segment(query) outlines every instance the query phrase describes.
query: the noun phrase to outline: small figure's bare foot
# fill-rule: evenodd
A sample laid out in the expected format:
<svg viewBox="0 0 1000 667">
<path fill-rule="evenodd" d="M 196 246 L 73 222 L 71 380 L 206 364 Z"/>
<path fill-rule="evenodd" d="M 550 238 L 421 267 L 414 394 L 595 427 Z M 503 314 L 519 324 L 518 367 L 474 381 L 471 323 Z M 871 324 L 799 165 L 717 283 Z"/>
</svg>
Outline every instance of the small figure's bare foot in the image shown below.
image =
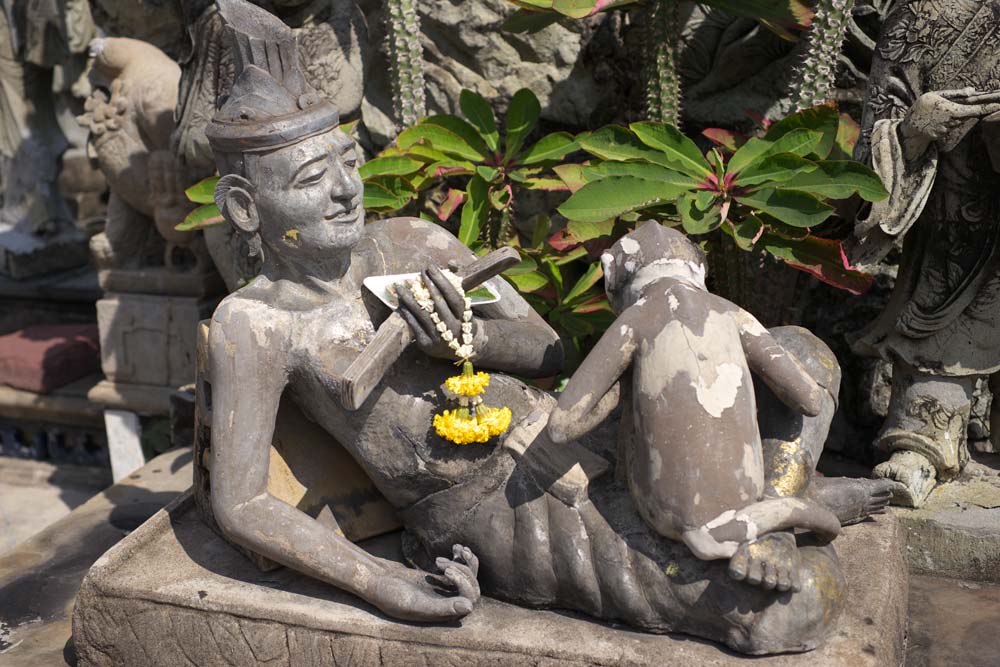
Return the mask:
<svg viewBox="0 0 1000 667">
<path fill-rule="evenodd" d="M 874 474 L 875 478 L 892 479 L 902 484 L 894 488 L 892 499 L 893 504 L 910 507 L 920 507 L 936 484 L 936 471 L 932 463 L 923 455 L 913 451 L 901 450 L 893 453 L 889 460 L 875 467 Z"/>
<path fill-rule="evenodd" d="M 903 484 L 892 479 L 884 478 L 874 479 L 852 478 L 818 478 L 813 481 L 810 490 L 810 497 L 827 507 L 837 516 L 843 526 L 860 522 L 870 516 L 885 512 L 894 493 L 902 493 L 905 488 Z"/>
<path fill-rule="evenodd" d="M 756 586 L 760 586 L 766 590 L 791 591 L 801 591 L 801 559 L 794 535 L 788 532 L 778 532 L 766 535 L 754 541 L 743 543 L 729 561 L 728 572 L 732 578 Z"/>
</svg>

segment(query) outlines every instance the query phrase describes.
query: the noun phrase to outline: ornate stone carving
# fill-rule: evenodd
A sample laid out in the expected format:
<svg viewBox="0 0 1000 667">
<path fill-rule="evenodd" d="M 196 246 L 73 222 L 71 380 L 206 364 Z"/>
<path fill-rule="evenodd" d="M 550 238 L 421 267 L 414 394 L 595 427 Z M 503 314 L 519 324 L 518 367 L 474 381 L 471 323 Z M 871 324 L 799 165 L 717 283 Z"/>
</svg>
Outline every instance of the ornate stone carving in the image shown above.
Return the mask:
<svg viewBox="0 0 1000 667">
<path fill-rule="evenodd" d="M 905 505 L 921 505 L 937 479 L 951 479 L 967 461 L 966 429 L 975 378 L 1000 372 L 1000 202 L 1000 177 L 993 161 L 1000 131 L 1000 2 L 950 3 L 915 1 L 897 5 L 883 28 L 871 74 L 862 138 L 855 156 L 870 161 L 891 191 L 890 198 L 874 207 L 859 220 L 849 253 L 860 264 L 876 261 L 903 238 L 903 256 L 896 285 L 888 307 L 857 341 L 856 350 L 893 362 L 893 393 L 889 415 L 877 445 L 893 454 L 890 460 L 876 468 L 876 474 L 903 481 L 908 489 L 897 499 Z M 940 404 L 952 418 L 942 420 L 931 404 Z"/>
</svg>

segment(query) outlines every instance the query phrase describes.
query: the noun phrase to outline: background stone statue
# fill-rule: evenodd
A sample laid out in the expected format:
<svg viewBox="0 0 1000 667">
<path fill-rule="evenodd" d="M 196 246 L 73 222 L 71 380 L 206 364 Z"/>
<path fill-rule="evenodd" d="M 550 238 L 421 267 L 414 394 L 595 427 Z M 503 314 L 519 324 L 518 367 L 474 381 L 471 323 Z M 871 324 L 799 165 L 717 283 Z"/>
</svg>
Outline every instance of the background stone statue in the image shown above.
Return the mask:
<svg viewBox="0 0 1000 667">
<path fill-rule="evenodd" d="M 900 503 L 919 507 L 936 482 L 955 478 L 968 460 L 966 435 L 976 378 L 1000 372 L 1000 158 L 1000 114 L 1000 2 L 940 2 L 915 0 L 897 5 L 882 30 L 869 82 L 862 137 L 855 157 L 869 161 L 890 190 L 891 198 L 874 206 L 858 223 L 849 250 L 852 260 L 863 265 L 879 260 L 902 238 L 903 254 L 896 285 L 888 307 L 857 341 L 855 350 L 893 362 L 893 380 L 889 414 L 875 445 L 892 455 L 875 469 L 877 475 L 902 481 L 906 488 L 897 498 Z"/>
<path fill-rule="evenodd" d="M 395 618 L 425 621 L 453 620 L 469 614 L 482 592 L 526 606 L 567 608 L 653 632 L 682 631 L 718 641 L 742 652 L 761 653 L 808 650 L 830 633 L 843 600 L 844 583 L 831 548 L 801 543 L 800 591 L 774 591 L 779 582 L 764 571 L 764 559 L 748 558 L 743 582 L 722 563 L 695 558 L 685 543 L 665 538 L 645 526 L 622 482 L 610 473 L 615 456 L 605 442 L 553 444 L 542 419 L 555 407 L 555 398 L 514 378 L 553 375 L 562 363 L 559 339 L 510 285 L 498 280 L 501 301 L 474 309 L 473 326 L 477 367 L 494 371 L 485 399 L 489 405 L 508 405 L 518 420 L 500 447 L 489 444 L 459 447 L 436 436 L 431 419 L 444 400 L 441 384 L 455 369 L 441 331 L 414 331 L 417 345 L 406 350 L 359 410 L 346 410 L 341 396 L 343 375 L 390 312 L 362 290 L 363 278 L 471 262 L 476 256 L 442 227 L 415 218 L 398 218 L 365 224 L 356 144 L 339 129 L 336 108 L 313 91 L 299 69 L 294 34 L 276 18 L 241 0 L 218 0 L 238 57 L 235 83 L 206 131 L 221 174 L 215 198 L 228 222 L 262 260 L 261 275 L 225 299 L 213 315 L 208 342 L 208 384 L 212 403 L 210 509 L 224 535 L 241 547 L 353 593 Z M 286 396 L 351 454 L 404 522 L 407 557 L 425 571 L 378 558 L 346 539 L 334 520 L 319 521 L 268 493 L 269 450 L 281 397 Z M 770 439 L 803 443 L 783 464 L 801 466 L 800 452 L 820 450 L 836 400 L 837 366 L 807 334 L 786 339 L 821 387 L 818 421 L 808 422 L 768 406 Z M 856 520 L 872 508 L 872 492 L 840 505 L 840 521 Z M 462 297 L 436 280 L 442 292 L 432 295 L 441 314 Z"/>
<path fill-rule="evenodd" d="M 176 247 L 186 247 L 197 241 L 197 233 L 178 232 L 175 228 L 194 207 L 183 193 L 190 180 L 170 150 L 170 135 L 174 128 L 173 114 L 177 103 L 177 86 L 180 76 L 179 66 L 159 49 L 145 42 L 127 38 L 96 39 L 91 45 L 93 64 L 90 76 L 95 88 L 86 103 L 86 113 L 79 120 L 90 132 L 89 145 L 111 188 L 105 232 L 92 238 L 91 249 L 100 268 L 137 269 L 152 266 L 174 266 Z M 208 256 L 195 246 L 194 263 L 204 268 Z"/>
</svg>

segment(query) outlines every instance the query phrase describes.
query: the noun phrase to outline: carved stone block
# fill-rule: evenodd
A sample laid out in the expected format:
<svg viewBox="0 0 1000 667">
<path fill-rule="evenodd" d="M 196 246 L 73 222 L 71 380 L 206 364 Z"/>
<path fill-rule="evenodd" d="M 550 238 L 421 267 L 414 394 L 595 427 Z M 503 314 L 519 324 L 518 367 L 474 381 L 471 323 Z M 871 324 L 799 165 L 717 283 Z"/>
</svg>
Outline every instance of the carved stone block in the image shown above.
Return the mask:
<svg viewBox="0 0 1000 667">
<path fill-rule="evenodd" d="M 195 345 L 198 322 L 211 314 L 216 302 L 199 298 L 109 293 L 97 303 L 97 310 L 101 344 L 102 370 L 110 381 L 121 383 L 176 387 L 193 382 L 195 377 Z"/>
<path fill-rule="evenodd" d="M 73 620 L 74 642 L 81 667 L 124 665 L 269 665 L 379 667 L 429 666 L 504 667 L 684 666 L 690 667 L 743 665 L 746 660 L 705 642 L 620 629 L 569 613 L 524 609 L 485 598 L 460 624 L 424 625 L 392 621 L 363 602 L 328 585 L 287 569 L 263 573 L 200 521 L 192 496 L 188 495 L 156 515 L 113 548 L 89 571 L 79 594 Z M 907 587 L 903 537 L 897 520 L 882 520 L 845 529 L 837 545 L 850 586 L 849 600 L 838 631 L 823 648 L 808 654 L 775 656 L 753 660 L 759 667 L 897 665 L 902 663 Z M 398 558 L 398 542 L 393 535 L 363 545 L 382 556 Z"/>
</svg>

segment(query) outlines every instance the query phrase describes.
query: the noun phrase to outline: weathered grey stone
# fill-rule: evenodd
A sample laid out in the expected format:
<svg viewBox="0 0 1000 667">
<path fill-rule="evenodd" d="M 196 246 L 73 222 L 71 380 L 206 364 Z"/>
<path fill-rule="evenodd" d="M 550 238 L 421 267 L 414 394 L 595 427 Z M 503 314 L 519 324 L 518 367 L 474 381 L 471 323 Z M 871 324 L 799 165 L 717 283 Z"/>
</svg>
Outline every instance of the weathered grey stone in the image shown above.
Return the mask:
<svg viewBox="0 0 1000 667">
<path fill-rule="evenodd" d="M 740 664 L 744 661 L 708 643 L 619 629 L 571 613 L 530 610 L 486 599 L 459 624 L 431 627 L 393 621 L 362 602 L 327 585 L 286 569 L 264 574 L 201 522 L 189 495 L 159 513 L 107 553 L 92 569 L 83 583 L 74 614 L 74 640 L 81 667 L 188 664 L 180 656 L 197 665 L 275 665 L 377 667 L 429 666 L 500 667 L 579 667 L 596 665 L 715 667 Z M 753 663 L 767 667 L 806 665 L 849 667 L 898 665 L 902 662 L 907 583 L 903 554 L 903 535 L 897 522 L 891 518 L 847 528 L 837 544 L 850 585 L 848 605 L 839 629 L 825 647 L 807 655 L 762 657 Z M 389 557 L 397 547 L 385 539 L 364 546 Z"/>
<path fill-rule="evenodd" d="M 90 566 L 110 547 L 123 538 L 191 484 L 191 449 L 180 449 L 161 455 L 121 482 L 96 495 L 50 526 L 0 556 L 0 663 L 5 667 L 30 667 L 76 664 L 71 637 L 70 617 L 80 583 Z"/>
<path fill-rule="evenodd" d="M 918 509 L 900 509 L 894 510 L 908 534 L 907 559 L 912 571 L 975 581 L 1000 582 L 1000 468 L 1000 456 L 980 457 L 992 465 L 984 465 L 976 461 L 970 462 L 963 473 L 957 480 L 934 489 L 923 506 Z"/>
<path fill-rule="evenodd" d="M 96 304 L 101 338 L 102 370 L 112 382 L 176 387 L 193 382 L 195 378 L 195 341 L 198 322 L 211 314 L 216 302 L 190 297 L 157 296 L 138 294 L 108 294 Z"/>
</svg>

